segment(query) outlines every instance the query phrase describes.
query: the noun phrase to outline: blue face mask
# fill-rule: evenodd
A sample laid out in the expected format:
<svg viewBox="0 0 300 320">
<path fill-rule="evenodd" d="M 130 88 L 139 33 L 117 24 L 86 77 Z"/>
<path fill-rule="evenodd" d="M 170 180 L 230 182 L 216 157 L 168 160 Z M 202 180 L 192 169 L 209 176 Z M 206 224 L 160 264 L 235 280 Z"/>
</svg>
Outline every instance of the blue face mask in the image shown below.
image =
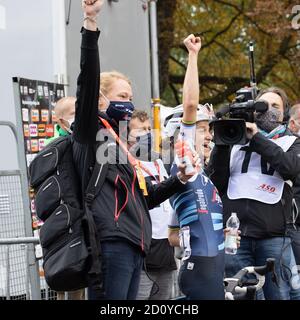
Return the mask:
<svg viewBox="0 0 300 320">
<path fill-rule="evenodd" d="M 117 122 L 122 121 L 129 121 L 135 108 L 134 107 L 133 103 L 130 101 L 110 101 L 110 103 L 106 111 L 106 114 Z"/>
<path fill-rule="evenodd" d="M 138 159 L 142 161 L 154 161 L 158 159 L 159 155 L 159 154 L 154 151 L 154 138 L 152 134 L 148 133 L 143 135 L 136 138 L 136 142 L 134 144 L 130 149 L 131 154 Z"/>
</svg>

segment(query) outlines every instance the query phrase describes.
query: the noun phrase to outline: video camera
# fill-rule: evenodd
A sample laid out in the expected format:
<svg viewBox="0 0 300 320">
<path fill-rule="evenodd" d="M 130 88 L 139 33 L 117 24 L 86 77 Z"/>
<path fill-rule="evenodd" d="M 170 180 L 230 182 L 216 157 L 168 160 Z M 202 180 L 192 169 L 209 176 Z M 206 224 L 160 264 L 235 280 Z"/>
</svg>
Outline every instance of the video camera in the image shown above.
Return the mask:
<svg viewBox="0 0 300 320">
<path fill-rule="evenodd" d="M 243 88 L 237 91 L 235 100 L 230 104 L 223 107 L 216 114 L 217 120 L 213 121 L 212 125 L 214 129 L 214 143 L 217 145 L 223 145 L 246 144 L 248 141 L 247 135 L 246 122 L 254 122 L 254 113 L 258 112 L 262 113 L 268 111 L 268 103 L 262 100 L 255 101 L 257 94 L 256 80 L 254 70 L 253 43 L 250 41 L 249 46 L 250 76 L 250 87 Z M 221 118 L 229 113 L 229 119 L 223 119 Z"/>
</svg>

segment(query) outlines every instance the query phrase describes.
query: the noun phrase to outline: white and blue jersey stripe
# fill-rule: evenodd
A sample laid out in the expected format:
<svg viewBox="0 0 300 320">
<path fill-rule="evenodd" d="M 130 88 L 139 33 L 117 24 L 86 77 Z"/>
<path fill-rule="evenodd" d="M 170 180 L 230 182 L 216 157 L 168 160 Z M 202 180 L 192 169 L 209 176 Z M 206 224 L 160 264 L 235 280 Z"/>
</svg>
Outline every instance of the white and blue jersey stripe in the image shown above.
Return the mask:
<svg viewBox="0 0 300 320">
<path fill-rule="evenodd" d="M 204 173 L 200 173 L 192 182 L 187 182 L 182 193 L 176 194 L 170 198 L 170 203 L 173 209 L 173 215 L 169 228 L 175 228 L 189 226 L 190 232 L 190 239 L 191 255 L 198 256 L 212 257 L 218 255 L 224 248 L 223 220 L 222 209 L 222 202 L 215 187 L 208 177 Z M 171 175 L 177 174 L 177 167 L 174 163 L 171 170 Z"/>
</svg>

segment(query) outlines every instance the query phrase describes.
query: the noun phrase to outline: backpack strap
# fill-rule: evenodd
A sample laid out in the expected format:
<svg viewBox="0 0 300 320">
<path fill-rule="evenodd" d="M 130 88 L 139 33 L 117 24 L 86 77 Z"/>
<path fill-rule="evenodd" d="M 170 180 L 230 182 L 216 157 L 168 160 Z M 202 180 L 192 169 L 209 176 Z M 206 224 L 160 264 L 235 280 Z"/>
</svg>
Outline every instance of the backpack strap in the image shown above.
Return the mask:
<svg viewBox="0 0 300 320">
<path fill-rule="evenodd" d="M 85 192 L 84 199 L 89 209 L 90 209 L 95 198 L 101 189 L 105 180 L 108 167 L 108 163 L 104 164 L 100 164 L 96 161 L 93 169 L 92 174 Z"/>
<path fill-rule="evenodd" d="M 86 215 L 89 243 L 88 249 L 91 256 L 91 261 L 90 268 L 88 274 L 88 285 L 94 289 L 96 299 L 100 299 L 104 297 L 103 279 L 102 274 L 101 257 L 101 253 L 100 240 L 98 239 L 96 226 L 93 217 L 91 213 L 91 207 L 94 200 L 97 195 L 100 191 L 102 187 L 105 180 L 108 167 L 108 164 L 100 164 L 96 161 L 93 169 L 92 174 L 85 192 L 84 197 L 84 207 Z"/>
<path fill-rule="evenodd" d="M 89 269 L 87 276 L 88 285 L 94 290 L 95 297 L 97 300 L 103 298 L 105 294 L 103 282 L 102 268 L 101 253 L 101 248 L 99 239 L 98 239 L 96 227 L 93 217 L 89 210 L 86 203 L 85 207 L 85 211 L 86 225 L 88 236 L 87 246 L 90 257 Z"/>
</svg>

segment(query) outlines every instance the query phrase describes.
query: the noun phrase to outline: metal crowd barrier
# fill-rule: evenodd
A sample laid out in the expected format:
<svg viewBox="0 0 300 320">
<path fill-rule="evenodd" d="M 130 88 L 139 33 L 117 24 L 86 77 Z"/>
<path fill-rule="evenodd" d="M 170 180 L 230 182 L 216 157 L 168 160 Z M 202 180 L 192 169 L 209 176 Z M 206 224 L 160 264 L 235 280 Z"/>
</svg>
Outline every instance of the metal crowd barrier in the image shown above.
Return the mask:
<svg viewBox="0 0 300 320">
<path fill-rule="evenodd" d="M 18 161 L 18 170 L 0 170 L 0 299 L 30 299 L 37 300 L 41 299 L 41 290 L 39 270 L 39 262 L 35 255 L 35 244 L 37 240 L 33 238 L 32 221 L 30 209 L 29 194 L 26 160 L 24 151 L 23 132 L 22 126 L 16 127 L 13 123 L 6 121 L 0 121 L 0 126 L 8 128 L 12 132 L 16 142 L 16 146 Z M 3 151 L 2 158 L 6 155 Z"/>
</svg>

